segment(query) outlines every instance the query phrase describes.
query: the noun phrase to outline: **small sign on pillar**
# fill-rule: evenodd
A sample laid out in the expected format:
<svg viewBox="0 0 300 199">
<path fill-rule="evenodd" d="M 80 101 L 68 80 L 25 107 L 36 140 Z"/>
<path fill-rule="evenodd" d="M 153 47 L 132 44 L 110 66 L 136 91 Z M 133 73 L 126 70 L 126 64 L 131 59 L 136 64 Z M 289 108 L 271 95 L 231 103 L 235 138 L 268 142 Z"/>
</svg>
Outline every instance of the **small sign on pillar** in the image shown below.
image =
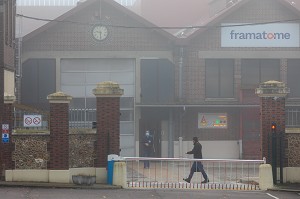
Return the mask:
<svg viewBox="0 0 300 199">
<path fill-rule="evenodd" d="M 2 143 L 9 143 L 9 124 L 2 124 Z"/>
</svg>

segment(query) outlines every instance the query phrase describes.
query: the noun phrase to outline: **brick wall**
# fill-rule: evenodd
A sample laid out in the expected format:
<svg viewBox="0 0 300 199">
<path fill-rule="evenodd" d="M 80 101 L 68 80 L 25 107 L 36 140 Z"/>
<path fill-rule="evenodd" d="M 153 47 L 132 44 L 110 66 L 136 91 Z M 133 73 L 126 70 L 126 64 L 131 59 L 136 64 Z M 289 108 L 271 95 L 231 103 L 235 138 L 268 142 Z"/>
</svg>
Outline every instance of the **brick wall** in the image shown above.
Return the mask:
<svg viewBox="0 0 300 199">
<path fill-rule="evenodd" d="M 12 135 L 13 119 L 13 107 L 11 103 L 7 103 L 9 104 L 4 104 L 3 108 L 2 117 L 2 124 L 7 124 L 9 125 L 9 142 L 7 143 L 3 143 L 1 139 L 0 147 L 1 145 L 1 152 L 0 150 L 1 156 L 1 163 L 0 167 L 1 169 L 0 171 L 2 171 L 2 169 L 12 169 L 14 168 L 13 163 L 11 158 L 12 152 L 14 148 L 14 145 L 11 140 Z M 1 126 L 1 131 L 2 129 L 2 125 Z"/>
<path fill-rule="evenodd" d="M 97 158 L 95 166 L 98 167 L 106 167 L 107 163 L 107 155 L 111 154 L 115 154 L 119 155 L 120 151 L 120 134 L 119 136 L 120 128 L 119 124 L 120 118 L 120 97 L 97 97 L 97 133 L 96 156 Z"/>
<path fill-rule="evenodd" d="M 277 133 L 281 132 L 285 132 L 285 98 L 283 97 L 277 97 L 279 98 L 273 97 L 261 97 L 261 133 L 262 131 L 261 139 L 262 149 L 261 153 L 261 157 L 268 157 L 268 136 L 271 132 L 271 126 L 272 122 L 276 122 L 277 129 Z M 269 164 L 272 160 L 272 156 L 271 159 L 267 160 Z"/>
<path fill-rule="evenodd" d="M 50 160 L 48 163 L 48 167 L 49 169 L 58 170 L 68 170 L 69 168 L 69 115 L 68 117 L 69 109 L 69 104 L 67 103 L 50 103 L 50 142 L 48 146 L 48 149 L 50 153 Z"/>
</svg>

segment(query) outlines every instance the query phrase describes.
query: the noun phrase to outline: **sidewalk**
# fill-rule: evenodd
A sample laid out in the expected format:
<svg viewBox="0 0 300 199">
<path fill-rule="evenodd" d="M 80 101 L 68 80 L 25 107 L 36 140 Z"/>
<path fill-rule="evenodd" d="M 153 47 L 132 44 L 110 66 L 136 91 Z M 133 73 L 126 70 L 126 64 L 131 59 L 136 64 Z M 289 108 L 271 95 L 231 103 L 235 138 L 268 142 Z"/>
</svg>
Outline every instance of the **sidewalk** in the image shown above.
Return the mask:
<svg viewBox="0 0 300 199">
<path fill-rule="evenodd" d="M 121 186 L 119 186 L 104 184 L 85 185 L 80 185 L 65 183 L 54 183 L 36 182 L 10 182 L 0 181 L 0 187 L 27 187 L 52 188 L 63 188 L 82 189 L 121 189 Z"/>
<path fill-rule="evenodd" d="M 284 191 L 295 192 L 299 192 L 300 194 L 300 183 L 296 183 L 290 184 L 291 183 L 287 183 L 285 184 L 281 184 L 273 185 L 275 186 L 271 189 L 269 190 L 278 191 Z"/>
</svg>

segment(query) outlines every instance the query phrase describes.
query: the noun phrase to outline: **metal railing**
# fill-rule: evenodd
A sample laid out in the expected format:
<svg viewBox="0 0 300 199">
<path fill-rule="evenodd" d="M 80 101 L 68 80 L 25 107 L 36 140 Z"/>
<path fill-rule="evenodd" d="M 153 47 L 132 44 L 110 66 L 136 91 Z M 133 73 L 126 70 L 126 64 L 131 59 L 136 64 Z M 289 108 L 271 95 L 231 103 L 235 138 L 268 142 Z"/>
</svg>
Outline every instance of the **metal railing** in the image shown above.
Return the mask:
<svg viewBox="0 0 300 199">
<path fill-rule="evenodd" d="M 97 121 L 96 120 L 96 109 L 69 109 L 69 127 L 72 128 L 93 128 L 93 122 Z"/>
<path fill-rule="evenodd" d="M 127 173 L 127 184 L 128 188 L 167 188 L 198 189 L 221 189 L 244 190 L 258 190 L 259 165 L 265 163 L 265 160 L 246 160 L 224 159 L 202 159 L 172 158 L 155 158 L 133 157 L 125 157 Z M 201 161 L 207 174 L 209 179 L 209 183 L 200 183 L 204 180 L 200 172 L 195 172 L 190 184 L 186 182 L 182 179 L 188 177 L 192 165 L 195 160 L 197 161 Z M 150 161 L 150 169 L 144 168 L 144 161 Z"/>
<path fill-rule="evenodd" d="M 41 110 L 30 106 L 19 104 L 13 104 L 14 108 L 14 114 L 13 112 L 14 120 L 14 129 L 16 130 L 20 129 L 33 130 L 49 130 L 50 120 L 50 115 L 48 111 Z M 41 117 L 40 126 L 25 127 L 24 124 L 24 116 L 27 115 L 40 115 Z"/>
<path fill-rule="evenodd" d="M 286 111 L 286 127 L 291 128 L 299 128 L 300 126 L 300 108 L 287 108 Z"/>
</svg>

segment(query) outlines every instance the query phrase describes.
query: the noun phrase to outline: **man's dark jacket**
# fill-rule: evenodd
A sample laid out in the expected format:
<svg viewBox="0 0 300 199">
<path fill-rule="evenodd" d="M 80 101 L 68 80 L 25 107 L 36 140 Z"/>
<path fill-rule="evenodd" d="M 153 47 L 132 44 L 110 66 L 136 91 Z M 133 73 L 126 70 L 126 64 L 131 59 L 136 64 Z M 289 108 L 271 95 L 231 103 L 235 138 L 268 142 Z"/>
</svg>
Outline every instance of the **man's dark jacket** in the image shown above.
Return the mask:
<svg viewBox="0 0 300 199">
<path fill-rule="evenodd" d="M 202 146 L 199 142 L 195 142 L 192 151 L 187 152 L 187 154 L 192 154 L 194 155 L 194 159 L 202 159 Z"/>
</svg>

